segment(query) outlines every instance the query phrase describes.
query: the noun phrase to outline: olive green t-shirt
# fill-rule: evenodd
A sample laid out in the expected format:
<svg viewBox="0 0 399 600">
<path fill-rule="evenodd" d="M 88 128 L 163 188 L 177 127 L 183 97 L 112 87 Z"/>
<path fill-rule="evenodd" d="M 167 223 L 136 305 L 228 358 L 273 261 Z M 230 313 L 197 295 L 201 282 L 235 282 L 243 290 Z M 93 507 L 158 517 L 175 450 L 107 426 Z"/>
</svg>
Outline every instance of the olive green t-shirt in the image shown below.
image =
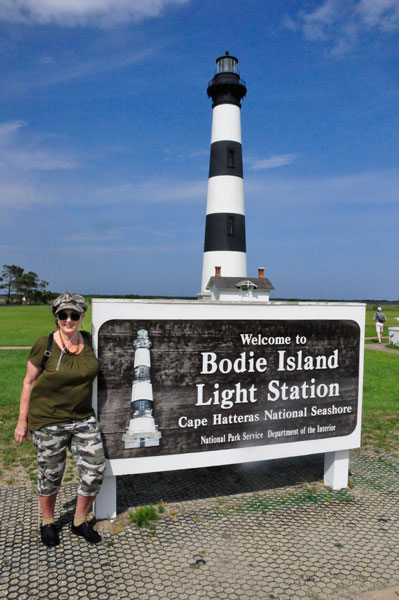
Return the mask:
<svg viewBox="0 0 399 600">
<path fill-rule="evenodd" d="M 28 430 L 37 430 L 44 426 L 60 424 L 83 419 L 93 415 L 92 402 L 92 383 L 98 373 L 98 362 L 87 340 L 84 338 L 84 348 L 78 355 L 64 354 L 60 362 L 58 371 L 56 368 L 61 354 L 61 350 L 54 339 L 50 355 L 43 371 L 34 385 L 31 394 L 28 415 Z M 33 365 L 40 368 L 43 356 L 48 344 L 48 335 L 38 339 L 31 350 L 28 359 Z"/>
</svg>

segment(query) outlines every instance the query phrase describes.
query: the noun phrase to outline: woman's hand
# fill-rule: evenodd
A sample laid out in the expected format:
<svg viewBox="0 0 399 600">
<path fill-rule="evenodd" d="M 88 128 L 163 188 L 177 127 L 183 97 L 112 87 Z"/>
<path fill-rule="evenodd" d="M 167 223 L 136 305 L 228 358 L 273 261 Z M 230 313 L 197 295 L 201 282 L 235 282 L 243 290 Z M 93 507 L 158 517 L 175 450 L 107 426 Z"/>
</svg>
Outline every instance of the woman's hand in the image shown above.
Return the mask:
<svg viewBox="0 0 399 600">
<path fill-rule="evenodd" d="M 26 421 L 20 423 L 19 420 L 17 426 L 15 429 L 14 434 L 14 438 L 16 442 L 17 442 L 20 446 L 27 437 L 28 429 L 28 427 Z"/>
</svg>

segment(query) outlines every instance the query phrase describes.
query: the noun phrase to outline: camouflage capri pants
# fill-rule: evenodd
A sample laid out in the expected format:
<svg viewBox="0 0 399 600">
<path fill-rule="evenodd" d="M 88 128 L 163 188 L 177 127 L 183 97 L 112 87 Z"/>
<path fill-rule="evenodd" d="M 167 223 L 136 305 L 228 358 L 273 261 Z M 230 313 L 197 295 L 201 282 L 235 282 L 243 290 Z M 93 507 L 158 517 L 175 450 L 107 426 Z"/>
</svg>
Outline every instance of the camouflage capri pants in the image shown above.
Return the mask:
<svg viewBox="0 0 399 600">
<path fill-rule="evenodd" d="M 79 476 L 78 493 L 83 496 L 93 496 L 98 494 L 104 475 L 105 463 L 103 446 L 99 426 L 94 416 L 85 419 L 58 425 L 46 426 L 31 432 L 33 442 L 36 448 L 38 467 L 38 476 L 37 491 L 40 496 L 49 496 L 57 493 L 60 488 L 66 464 L 66 451 L 69 446 L 77 465 Z"/>
</svg>

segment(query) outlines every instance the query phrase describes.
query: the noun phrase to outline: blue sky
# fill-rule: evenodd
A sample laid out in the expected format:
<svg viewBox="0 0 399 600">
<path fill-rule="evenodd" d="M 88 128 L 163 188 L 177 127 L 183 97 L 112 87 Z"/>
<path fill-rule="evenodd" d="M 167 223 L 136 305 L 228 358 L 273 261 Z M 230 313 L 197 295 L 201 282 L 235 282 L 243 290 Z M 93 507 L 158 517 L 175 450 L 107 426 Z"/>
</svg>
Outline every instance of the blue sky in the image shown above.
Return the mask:
<svg viewBox="0 0 399 600">
<path fill-rule="evenodd" d="M 243 0 L 229 3 L 213 0 L 0 0 L 0 264 L 15 264 L 37 272 L 52 290 L 108 294 L 195 295 L 200 292 L 212 110 L 205 91 L 215 69 L 215 59 L 227 50 L 239 58 L 240 75 L 247 83 L 248 93 L 243 102 L 242 119 L 248 274 L 254 276 L 261 265 L 276 288 L 274 298 L 398 299 L 399 163 L 399 0 Z"/>
</svg>

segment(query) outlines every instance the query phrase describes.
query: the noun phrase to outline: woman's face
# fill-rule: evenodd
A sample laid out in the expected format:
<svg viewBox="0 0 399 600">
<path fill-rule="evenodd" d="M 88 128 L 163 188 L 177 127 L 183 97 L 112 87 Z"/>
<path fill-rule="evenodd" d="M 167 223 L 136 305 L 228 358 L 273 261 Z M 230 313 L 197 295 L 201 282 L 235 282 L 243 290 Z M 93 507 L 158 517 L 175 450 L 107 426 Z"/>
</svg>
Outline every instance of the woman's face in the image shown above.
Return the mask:
<svg viewBox="0 0 399 600">
<path fill-rule="evenodd" d="M 85 313 L 80 314 L 72 309 L 66 309 L 58 312 L 56 316 L 57 318 L 57 322 L 62 333 L 64 333 L 70 337 L 77 331 L 85 315 Z"/>
</svg>

